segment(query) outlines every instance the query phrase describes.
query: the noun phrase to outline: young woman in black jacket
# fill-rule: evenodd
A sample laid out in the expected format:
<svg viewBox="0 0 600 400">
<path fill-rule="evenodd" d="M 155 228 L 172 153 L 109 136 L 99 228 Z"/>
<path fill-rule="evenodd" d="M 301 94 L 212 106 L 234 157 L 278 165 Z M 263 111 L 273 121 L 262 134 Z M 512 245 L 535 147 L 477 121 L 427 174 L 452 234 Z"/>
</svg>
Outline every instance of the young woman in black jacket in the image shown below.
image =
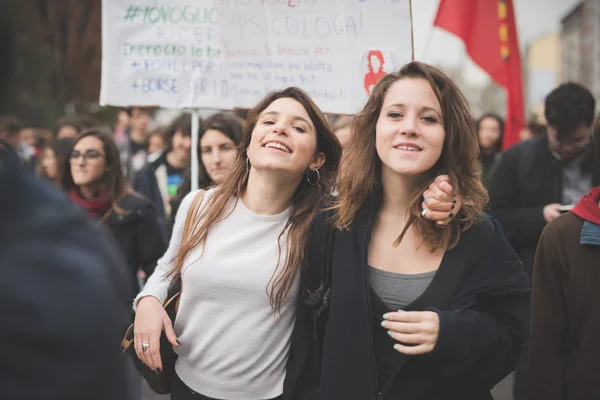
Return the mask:
<svg viewBox="0 0 600 400">
<path fill-rule="evenodd" d="M 131 301 L 139 291 L 137 272 L 141 269 L 149 276 L 153 272 L 157 262 L 166 249 L 166 244 L 153 207 L 149 200 L 134 192 L 122 172 L 118 150 L 111 136 L 103 132 L 91 130 L 78 137 L 73 144 L 64 169 L 63 186 L 72 201 L 85 209 L 90 217 L 101 222 L 110 233 L 129 265 L 131 280 Z"/>
<path fill-rule="evenodd" d="M 483 213 L 488 198 L 480 179 L 477 136 L 467 102 L 455 84 L 438 69 L 414 61 L 383 78 L 375 87 L 365 107 L 355 118 L 354 139 L 344 155 L 336 184 L 339 190 L 331 218 L 323 216 L 313 225 L 305 284 L 310 297 L 299 305 L 286 377 L 285 399 L 344 400 L 491 399 L 490 389 L 514 369 L 522 344 L 524 323 L 523 312 L 527 306 L 528 281 L 518 258 L 504 237 L 498 223 Z M 441 229 L 423 219 L 427 207 L 450 199 L 442 194 L 426 196 L 423 204 L 421 195 L 438 174 L 446 174 L 466 200 L 460 211 L 451 201 L 445 210 L 450 216 L 458 215 Z"/>
</svg>

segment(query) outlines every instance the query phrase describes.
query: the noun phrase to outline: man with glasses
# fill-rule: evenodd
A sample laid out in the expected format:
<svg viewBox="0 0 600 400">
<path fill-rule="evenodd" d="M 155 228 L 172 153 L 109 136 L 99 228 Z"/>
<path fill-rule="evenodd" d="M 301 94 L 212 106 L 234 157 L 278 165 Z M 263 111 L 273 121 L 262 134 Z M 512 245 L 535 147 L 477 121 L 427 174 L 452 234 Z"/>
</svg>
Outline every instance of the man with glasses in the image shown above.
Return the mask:
<svg viewBox="0 0 600 400">
<path fill-rule="evenodd" d="M 531 277 L 535 252 L 539 239 L 546 224 L 553 220 L 576 204 L 592 187 L 600 185 L 600 169 L 594 164 L 591 142 L 592 125 L 594 120 L 595 100 L 588 89 L 576 83 L 564 83 L 554 90 L 547 97 L 545 103 L 545 115 L 548 126 L 546 134 L 518 144 L 505 152 L 492 179 L 489 191 L 492 214 L 500 221 L 506 236 L 520 256 L 526 271 Z M 526 374 L 527 346 L 528 335 L 526 331 L 526 342 L 515 378 L 515 400 L 526 399 Z"/>
</svg>

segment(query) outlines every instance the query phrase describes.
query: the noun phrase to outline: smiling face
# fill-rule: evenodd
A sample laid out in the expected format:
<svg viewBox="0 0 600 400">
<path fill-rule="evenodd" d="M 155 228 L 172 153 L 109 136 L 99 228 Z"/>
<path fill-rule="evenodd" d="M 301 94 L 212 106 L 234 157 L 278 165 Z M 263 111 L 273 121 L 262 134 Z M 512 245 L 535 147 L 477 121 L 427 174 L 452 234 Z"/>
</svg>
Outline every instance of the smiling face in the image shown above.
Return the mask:
<svg viewBox="0 0 600 400">
<path fill-rule="evenodd" d="M 247 152 L 252 168 L 261 171 L 275 171 L 292 179 L 300 179 L 305 173 L 307 168 L 314 170 L 319 168 L 326 161 L 323 153 L 317 154 L 317 133 L 313 123 L 303 105 L 292 98 L 281 98 L 274 101 L 261 113 L 253 130 L 251 140 Z"/>
<path fill-rule="evenodd" d="M 92 136 L 87 136 L 76 143 L 70 156 L 70 168 L 73 181 L 76 186 L 94 185 L 102 181 L 106 171 L 106 157 L 103 144 L 101 140 Z"/>
<path fill-rule="evenodd" d="M 233 168 L 238 153 L 234 141 L 220 131 L 213 129 L 209 129 L 203 135 L 200 141 L 201 155 L 201 160 L 206 172 L 212 181 L 218 185 L 228 178 Z"/>
<path fill-rule="evenodd" d="M 445 135 L 443 124 L 441 107 L 430 85 L 426 80 L 419 78 L 403 78 L 392 84 L 386 93 L 376 127 L 376 149 L 382 164 L 382 174 L 392 173 L 407 176 L 414 176 L 419 175 L 431 169 L 437 162 L 441 155 L 444 143 Z"/>
</svg>

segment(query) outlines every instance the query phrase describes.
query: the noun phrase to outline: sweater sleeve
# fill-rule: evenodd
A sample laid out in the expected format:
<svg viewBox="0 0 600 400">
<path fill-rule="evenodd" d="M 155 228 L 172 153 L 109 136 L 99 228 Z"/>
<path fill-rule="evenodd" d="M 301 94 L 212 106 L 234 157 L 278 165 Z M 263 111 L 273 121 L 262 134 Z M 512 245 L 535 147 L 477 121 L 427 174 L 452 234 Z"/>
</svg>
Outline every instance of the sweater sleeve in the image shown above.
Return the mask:
<svg viewBox="0 0 600 400">
<path fill-rule="evenodd" d="M 562 289 L 563 278 L 561 264 L 556 252 L 556 245 L 552 240 L 552 225 L 551 223 L 542 235 L 536 254 L 534 265 L 532 295 L 532 321 L 530 345 L 529 378 L 529 395 L 531 400 L 541 399 L 546 400 L 563 399 L 563 379 L 567 361 L 565 344 L 567 337 L 566 327 L 568 326 L 566 304 Z"/>
<path fill-rule="evenodd" d="M 434 351 L 428 355 L 439 374 L 460 381 L 475 382 L 489 390 L 515 369 L 522 349 L 526 319 L 526 311 L 529 304 L 529 281 L 518 258 L 504 237 L 499 226 L 496 226 L 496 234 L 493 242 L 483 258 L 476 264 L 463 286 L 468 292 L 458 294 L 459 308 L 452 310 L 435 310 L 439 316 L 439 335 Z"/>
<path fill-rule="evenodd" d="M 162 305 L 166 299 L 171 278 L 167 276 L 168 272 L 172 269 L 175 263 L 175 259 L 179 250 L 181 243 L 186 219 L 189 210 L 194 198 L 198 191 L 195 191 L 190 193 L 184 198 L 176 216 L 173 232 L 167 250 L 163 256 L 158 260 L 157 265 L 153 273 L 149 278 L 144 288 L 135 299 L 133 306 L 135 310 L 140 299 L 147 296 L 152 296 L 158 299 Z"/>
</svg>

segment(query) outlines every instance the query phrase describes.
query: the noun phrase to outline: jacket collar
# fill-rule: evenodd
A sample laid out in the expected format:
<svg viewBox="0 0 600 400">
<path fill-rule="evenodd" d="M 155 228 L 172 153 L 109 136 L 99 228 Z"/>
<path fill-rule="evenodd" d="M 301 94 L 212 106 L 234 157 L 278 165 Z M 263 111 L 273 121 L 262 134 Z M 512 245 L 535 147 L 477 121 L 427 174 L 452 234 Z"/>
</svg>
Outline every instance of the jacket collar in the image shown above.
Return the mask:
<svg viewBox="0 0 600 400">
<path fill-rule="evenodd" d="M 580 244 L 585 245 L 593 245 L 600 246 L 600 226 L 588 221 L 584 221 L 584 223 L 581 232 L 580 240 Z"/>
</svg>

